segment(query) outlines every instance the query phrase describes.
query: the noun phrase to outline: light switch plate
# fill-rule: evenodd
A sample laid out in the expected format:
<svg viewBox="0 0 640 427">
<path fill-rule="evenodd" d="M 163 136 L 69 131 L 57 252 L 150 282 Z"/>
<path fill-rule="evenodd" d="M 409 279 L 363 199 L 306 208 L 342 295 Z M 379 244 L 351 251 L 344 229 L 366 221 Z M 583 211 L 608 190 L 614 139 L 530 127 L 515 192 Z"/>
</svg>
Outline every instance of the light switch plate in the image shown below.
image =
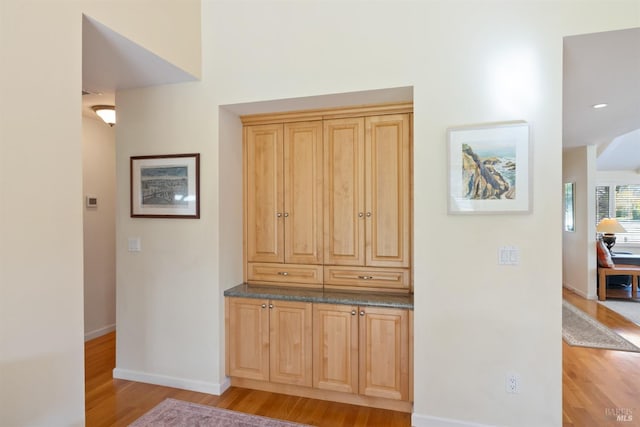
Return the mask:
<svg viewBox="0 0 640 427">
<path fill-rule="evenodd" d="M 519 265 L 520 257 L 519 248 L 515 246 L 501 246 L 498 251 L 498 265 Z"/>
<path fill-rule="evenodd" d="M 132 237 L 128 238 L 128 251 L 131 252 L 137 252 L 141 251 L 141 239 L 138 237 Z"/>
</svg>

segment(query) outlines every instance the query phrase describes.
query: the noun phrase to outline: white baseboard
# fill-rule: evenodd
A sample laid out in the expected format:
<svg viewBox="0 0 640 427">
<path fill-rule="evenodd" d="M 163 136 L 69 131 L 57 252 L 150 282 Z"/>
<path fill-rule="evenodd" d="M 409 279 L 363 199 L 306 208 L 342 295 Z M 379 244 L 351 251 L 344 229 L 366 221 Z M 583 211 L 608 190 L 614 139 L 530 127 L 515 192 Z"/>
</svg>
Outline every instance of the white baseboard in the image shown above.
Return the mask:
<svg viewBox="0 0 640 427">
<path fill-rule="evenodd" d="M 412 415 L 412 426 L 415 427 L 494 427 L 489 425 L 470 422 L 444 418 L 425 415 L 414 413 Z"/>
<path fill-rule="evenodd" d="M 220 395 L 230 387 L 230 382 L 229 378 L 225 377 L 222 383 L 213 383 L 155 374 L 129 370 L 125 369 L 115 368 L 113 371 L 113 378 L 152 384 L 170 387 L 216 395 Z"/>
<path fill-rule="evenodd" d="M 101 336 L 114 331 L 116 330 L 116 324 L 112 324 L 89 332 L 85 332 L 85 334 L 84 338 L 85 342 Z"/>
<path fill-rule="evenodd" d="M 582 290 L 576 288 L 566 283 L 563 283 L 563 287 L 568 289 L 573 292 L 586 299 L 597 299 L 597 295 L 590 295 L 586 293 Z"/>
</svg>

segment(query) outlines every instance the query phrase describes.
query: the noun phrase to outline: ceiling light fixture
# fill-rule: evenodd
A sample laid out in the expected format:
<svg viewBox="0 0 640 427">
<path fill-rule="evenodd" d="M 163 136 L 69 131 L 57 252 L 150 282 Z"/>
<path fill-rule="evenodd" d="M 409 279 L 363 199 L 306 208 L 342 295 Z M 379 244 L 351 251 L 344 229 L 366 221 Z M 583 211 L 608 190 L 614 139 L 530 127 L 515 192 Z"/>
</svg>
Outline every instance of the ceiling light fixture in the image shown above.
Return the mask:
<svg viewBox="0 0 640 427">
<path fill-rule="evenodd" d="M 598 103 L 600 104 L 596 104 L 592 105 L 592 108 L 597 109 L 599 109 L 604 108 L 608 106 L 608 104 L 604 103 Z"/>
<path fill-rule="evenodd" d="M 113 126 L 116 122 L 116 114 L 114 106 L 102 105 L 97 105 L 90 108 L 106 123 L 110 126 Z"/>
</svg>

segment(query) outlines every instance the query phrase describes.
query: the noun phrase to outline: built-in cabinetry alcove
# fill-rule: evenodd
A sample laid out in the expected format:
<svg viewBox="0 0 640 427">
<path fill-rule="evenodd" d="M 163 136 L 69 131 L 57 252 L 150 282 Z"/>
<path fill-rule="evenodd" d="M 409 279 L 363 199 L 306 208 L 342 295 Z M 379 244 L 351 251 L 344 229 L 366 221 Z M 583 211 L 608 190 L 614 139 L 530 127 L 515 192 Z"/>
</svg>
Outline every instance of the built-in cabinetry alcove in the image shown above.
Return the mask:
<svg viewBox="0 0 640 427">
<path fill-rule="evenodd" d="M 412 103 L 396 103 L 346 108 L 243 116 L 244 283 L 225 292 L 226 348 L 226 369 L 233 385 L 405 411 L 411 411 L 412 391 L 413 302 L 412 297 Z"/>
</svg>

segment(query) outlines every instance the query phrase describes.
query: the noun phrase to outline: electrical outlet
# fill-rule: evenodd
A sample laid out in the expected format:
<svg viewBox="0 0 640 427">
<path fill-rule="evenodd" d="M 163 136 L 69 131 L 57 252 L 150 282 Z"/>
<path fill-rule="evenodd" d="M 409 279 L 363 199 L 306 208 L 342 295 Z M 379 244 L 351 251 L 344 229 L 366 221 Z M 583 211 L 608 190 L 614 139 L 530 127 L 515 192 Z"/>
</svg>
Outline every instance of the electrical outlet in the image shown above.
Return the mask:
<svg viewBox="0 0 640 427">
<path fill-rule="evenodd" d="M 518 374 L 514 373 L 507 373 L 505 380 L 505 390 L 507 393 L 516 394 L 520 392 L 520 377 Z"/>
</svg>

